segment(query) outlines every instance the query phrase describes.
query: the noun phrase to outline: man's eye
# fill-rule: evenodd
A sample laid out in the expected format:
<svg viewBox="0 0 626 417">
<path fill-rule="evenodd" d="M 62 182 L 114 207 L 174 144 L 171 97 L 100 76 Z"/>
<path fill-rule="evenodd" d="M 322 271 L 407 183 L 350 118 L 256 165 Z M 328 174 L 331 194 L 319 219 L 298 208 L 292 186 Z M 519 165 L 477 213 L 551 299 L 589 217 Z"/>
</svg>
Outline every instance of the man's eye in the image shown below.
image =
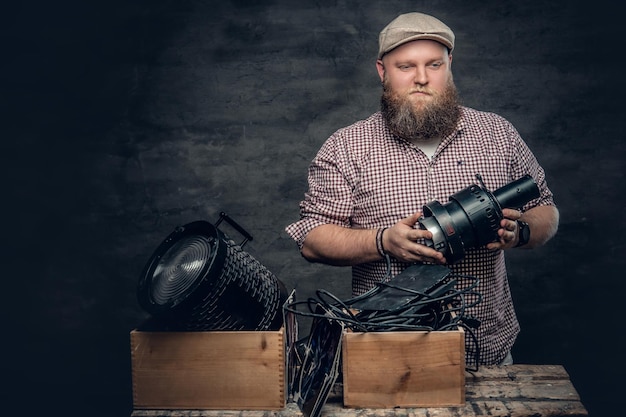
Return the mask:
<svg viewBox="0 0 626 417">
<path fill-rule="evenodd" d="M 444 64 L 441 62 L 435 62 L 431 64 L 431 67 L 436 68 L 438 68 L 442 66 Z"/>
</svg>

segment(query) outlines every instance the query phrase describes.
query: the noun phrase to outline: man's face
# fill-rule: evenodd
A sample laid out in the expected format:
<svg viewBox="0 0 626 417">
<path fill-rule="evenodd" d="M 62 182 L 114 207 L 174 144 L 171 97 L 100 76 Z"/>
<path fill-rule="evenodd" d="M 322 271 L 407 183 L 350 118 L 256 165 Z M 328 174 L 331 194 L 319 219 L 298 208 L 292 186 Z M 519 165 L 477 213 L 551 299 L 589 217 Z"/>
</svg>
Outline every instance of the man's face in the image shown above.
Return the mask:
<svg viewBox="0 0 626 417">
<path fill-rule="evenodd" d="M 396 48 L 376 63 L 383 85 L 383 94 L 381 98 L 381 112 L 391 132 L 404 139 L 413 142 L 435 139 L 442 139 L 454 132 L 461 114 L 460 105 L 450 69 L 451 57 L 444 46 L 436 42 L 419 40 L 411 42 Z"/>
<path fill-rule="evenodd" d="M 392 92 L 401 97 L 405 97 L 413 103 L 415 109 L 419 109 L 445 90 L 451 77 L 451 67 L 452 57 L 445 46 L 435 41 L 427 40 L 416 40 L 402 45 L 387 53 L 382 59 L 377 61 L 377 68 L 380 78 Z"/>
</svg>

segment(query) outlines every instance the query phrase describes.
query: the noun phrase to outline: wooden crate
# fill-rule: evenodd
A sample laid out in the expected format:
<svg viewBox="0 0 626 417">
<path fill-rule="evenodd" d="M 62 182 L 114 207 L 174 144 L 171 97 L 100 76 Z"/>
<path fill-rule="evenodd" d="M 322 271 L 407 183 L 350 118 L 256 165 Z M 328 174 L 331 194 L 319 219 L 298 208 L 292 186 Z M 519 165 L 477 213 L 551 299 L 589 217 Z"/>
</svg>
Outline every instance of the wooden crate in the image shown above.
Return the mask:
<svg viewBox="0 0 626 417">
<path fill-rule="evenodd" d="M 420 331 L 355 333 L 347 331 L 344 335 L 342 343 L 343 377 L 343 402 L 345 407 L 352 408 L 434 407 L 465 406 L 465 348 L 464 333 L 462 329 L 451 331 L 422 332 Z"/>
<path fill-rule="evenodd" d="M 286 398 L 284 328 L 279 331 L 253 331 L 179 332 L 150 332 L 135 330 L 130 332 L 131 346 L 133 396 L 134 409 L 222 409 L 226 410 L 241 409 L 275 410 L 285 407 Z"/>
</svg>

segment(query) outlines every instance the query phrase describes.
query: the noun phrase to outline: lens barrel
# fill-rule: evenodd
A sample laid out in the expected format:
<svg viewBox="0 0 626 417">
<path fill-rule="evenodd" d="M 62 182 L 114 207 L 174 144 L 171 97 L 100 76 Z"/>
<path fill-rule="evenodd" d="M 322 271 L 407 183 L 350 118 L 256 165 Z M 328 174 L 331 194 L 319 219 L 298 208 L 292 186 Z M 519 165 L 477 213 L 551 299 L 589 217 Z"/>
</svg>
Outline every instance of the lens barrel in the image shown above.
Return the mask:
<svg viewBox="0 0 626 417">
<path fill-rule="evenodd" d="M 502 208 L 520 208 L 530 201 L 540 196 L 539 190 L 533 178 L 526 174 L 525 176 L 498 189 L 493 192 L 493 196 Z"/>
</svg>

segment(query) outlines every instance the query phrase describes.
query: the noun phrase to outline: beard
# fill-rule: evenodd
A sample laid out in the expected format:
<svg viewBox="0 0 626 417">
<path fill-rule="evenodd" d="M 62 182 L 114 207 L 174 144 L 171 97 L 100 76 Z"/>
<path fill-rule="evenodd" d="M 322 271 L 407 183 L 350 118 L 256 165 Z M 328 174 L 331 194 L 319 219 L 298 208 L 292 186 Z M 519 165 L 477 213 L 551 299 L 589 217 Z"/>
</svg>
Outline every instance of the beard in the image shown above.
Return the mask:
<svg viewBox="0 0 626 417">
<path fill-rule="evenodd" d="M 383 81 L 383 93 L 381 99 L 381 112 L 390 130 L 393 134 L 411 142 L 425 141 L 437 138 L 443 139 L 454 132 L 461 114 L 460 102 L 456 88 L 451 77 L 450 77 L 445 89 L 439 93 L 428 90 L 433 100 L 412 102 L 407 94 L 402 94 L 392 91 L 387 80 Z"/>
</svg>

